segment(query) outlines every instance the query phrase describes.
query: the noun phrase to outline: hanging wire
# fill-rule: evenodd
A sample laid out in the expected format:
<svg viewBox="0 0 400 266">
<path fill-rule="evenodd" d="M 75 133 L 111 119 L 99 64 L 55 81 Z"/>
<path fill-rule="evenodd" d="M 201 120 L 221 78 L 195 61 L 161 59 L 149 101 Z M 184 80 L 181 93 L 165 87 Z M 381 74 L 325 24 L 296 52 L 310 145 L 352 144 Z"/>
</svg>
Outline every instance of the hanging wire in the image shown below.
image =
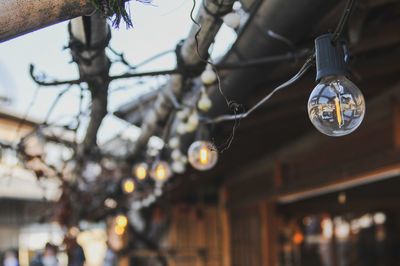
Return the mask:
<svg viewBox="0 0 400 266">
<path fill-rule="evenodd" d="M 347 2 L 344 10 L 337 26 L 333 34 L 332 40 L 331 40 L 334 44 L 339 39 L 343 32 L 344 28 L 344 27 L 347 23 L 348 20 L 350 16 L 355 3 L 355 0 L 348 0 Z"/>
<path fill-rule="evenodd" d="M 307 59 L 305 63 L 297 73 L 290 79 L 277 87 L 250 109 L 247 112 L 239 114 L 231 115 L 224 115 L 216 117 L 217 118 L 209 119 L 205 118 L 203 121 L 208 124 L 215 123 L 219 123 L 224 121 L 228 121 L 242 119 L 247 117 L 258 108 L 272 97 L 275 93 L 284 88 L 287 87 L 295 82 L 302 77 L 313 64 L 315 55 L 312 55 Z"/>
</svg>

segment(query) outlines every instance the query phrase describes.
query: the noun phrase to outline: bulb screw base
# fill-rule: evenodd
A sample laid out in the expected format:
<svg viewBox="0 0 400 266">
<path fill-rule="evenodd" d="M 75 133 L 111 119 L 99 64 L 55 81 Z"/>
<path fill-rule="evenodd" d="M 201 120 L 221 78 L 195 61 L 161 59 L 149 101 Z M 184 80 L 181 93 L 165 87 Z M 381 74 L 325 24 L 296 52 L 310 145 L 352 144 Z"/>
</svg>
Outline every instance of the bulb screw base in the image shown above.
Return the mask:
<svg viewBox="0 0 400 266">
<path fill-rule="evenodd" d="M 333 34 L 324 34 L 315 39 L 316 68 L 316 81 L 318 82 L 324 77 L 332 75 L 341 75 L 348 76 L 349 73 L 346 61 L 345 60 L 345 46 L 344 42 L 338 41 L 336 43 L 332 43 Z"/>
</svg>

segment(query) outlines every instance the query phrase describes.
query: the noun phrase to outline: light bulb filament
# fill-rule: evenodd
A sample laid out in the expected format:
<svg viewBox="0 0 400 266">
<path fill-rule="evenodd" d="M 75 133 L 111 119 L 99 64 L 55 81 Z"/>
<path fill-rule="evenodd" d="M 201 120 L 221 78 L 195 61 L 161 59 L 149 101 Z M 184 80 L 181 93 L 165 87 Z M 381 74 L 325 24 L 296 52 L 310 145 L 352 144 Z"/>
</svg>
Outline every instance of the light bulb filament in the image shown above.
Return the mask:
<svg viewBox="0 0 400 266">
<path fill-rule="evenodd" d="M 202 164 L 206 164 L 208 161 L 208 152 L 206 148 L 202 148 L 200 151 L 200 161 Z"/>
<path fill-rule="evenodd" d="M 342 114 L 341 110 L 340 101 L 338 97 L 335 97 L 334 102 L 335 100 L 335 105 L 337 120 L 340 128 L 343 125 Z"/>
</svg>

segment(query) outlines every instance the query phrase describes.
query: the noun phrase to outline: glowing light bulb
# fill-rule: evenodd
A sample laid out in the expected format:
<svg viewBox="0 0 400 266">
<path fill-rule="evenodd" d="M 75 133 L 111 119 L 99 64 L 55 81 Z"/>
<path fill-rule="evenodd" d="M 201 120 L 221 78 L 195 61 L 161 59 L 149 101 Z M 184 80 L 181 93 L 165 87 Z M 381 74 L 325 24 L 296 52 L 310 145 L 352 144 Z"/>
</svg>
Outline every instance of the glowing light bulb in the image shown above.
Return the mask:
<svg viewBox="0 0 400 266">
<path fill-rule="evenodd" d="M 122 227 L 126 227 L 128 222 L 127 217 L 123 215 L 120 215 L 116 217 L 116 222 L 117 226 Z"/>
<path fill-rule="evenodd" d="M 203 171 L 208 170 L 212 168 L 216 165 L 218 158 L 218 153 L 216 148 L 211 142 L 205 141 L 195 141 L 195 142 L 191 144 L 188 150 L 188 158 L 189 162 L 195 169 Z"/>
<path fill-rule="evenodd" d="M 346 135 L 356 130 L 363 120 L 365 112 L 365 101 L 361 92 L 356 85 L 346 78 L 348 74 L 345 50 L 340 42 L 332 43 L 332 34 L 327 34 L 319 37 L 315 40 L 317 75 L 316 80 L 320 82 L 314 89 L 311 94 L 308 103 L 308 111 L 309 117 L 312 123 L 320 132 L 329 136 L 341 136 Z"/>
<path fill-rule="evenodd" d="M 153 164 L 153 165 L 151 173 L 151 177 L 157 181 L 166 181 L 172 175 L 172 171 L 168 163 L 164 161 L 160 161 Z"/>
<path fill-rule="evenodd" d="M 148 165 L 145 163 L 139 163 L 141 164 L 137 164 L 134 168 L 134 173 L 137 178 L 141 180 L 145 179 L 147 175 Z"/>
<path fill-rule="evenodd" d="M 343 76 L 335 76 L 337 75 L 324 77 L 311 93 L 308 103 L 308 111 L 309 117 L 314 126 L 321 132 L 329 136 L 341 136 L 346 135 L 354 131 L 362 122 L 365 112 L 365 103 L 364 98 L 361 92 L 353 83 Z"/>
<path fill-rule="evenodd" d="M 117 225 L 117 226 L 114 227 L 114 232 L 118 235 L 120 236 L 124 234 L 125 230 L 125 228 Z"/>
<path fill-rule="evenodd" d="M 135 188 L 135 186 L 134 182 L 132 178 L 127 178 L 129 179 L 124 180 L 122 184 L 123 192 L 129 194 L 133 192 Z"/>
</svg>

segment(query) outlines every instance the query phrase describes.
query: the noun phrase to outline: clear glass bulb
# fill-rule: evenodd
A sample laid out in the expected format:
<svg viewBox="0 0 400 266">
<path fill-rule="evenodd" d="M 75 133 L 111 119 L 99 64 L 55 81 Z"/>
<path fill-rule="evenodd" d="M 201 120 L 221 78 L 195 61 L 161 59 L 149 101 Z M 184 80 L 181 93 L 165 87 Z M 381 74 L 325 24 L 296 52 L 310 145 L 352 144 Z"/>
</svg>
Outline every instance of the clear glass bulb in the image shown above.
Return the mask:
<svg viewBox="0 0 400 266">
<path fill-rule="evenodd" d="M 313 125 L 321 132 L 329 136 L 341 136 L 349 134 L 355 130 L 362 122 L 365 112 L 365 102 L 362 94 L 355 84 L 354 84 L 345 77 L 340 75 L 333 75 L 322 78 L 319 84 L 315 87 L 310 96 L 308 103 L 308 111 L 309 117 Z"/>
<path fill-rule="evenodd" d="M 195 142 L 191 144 L 188 150 L 188 159 L 190 164 L 196 169 L 201 171 L 205 171 L 210 169 L 214 167 L 216 164 L 218 160 L 218 152 L 214 144 L 208 141 L 195 141 Z"/>
<path fill-rule="evenodd" d="M 164 161 L 159 161 L 155 163 L 154 163 L 151 170 L 150 175 L 154 180 L 159 181 L 165 181 L 172 176 L 172 171 L 168 163 Z"/>
<path fill-rule="evenodd" d="M 134 175 L 140 180 L 142 180 L 146 178 L 148 169 L 148 165 L 145 163 L 139 163 L 134 166 Z"/>
</svg>

